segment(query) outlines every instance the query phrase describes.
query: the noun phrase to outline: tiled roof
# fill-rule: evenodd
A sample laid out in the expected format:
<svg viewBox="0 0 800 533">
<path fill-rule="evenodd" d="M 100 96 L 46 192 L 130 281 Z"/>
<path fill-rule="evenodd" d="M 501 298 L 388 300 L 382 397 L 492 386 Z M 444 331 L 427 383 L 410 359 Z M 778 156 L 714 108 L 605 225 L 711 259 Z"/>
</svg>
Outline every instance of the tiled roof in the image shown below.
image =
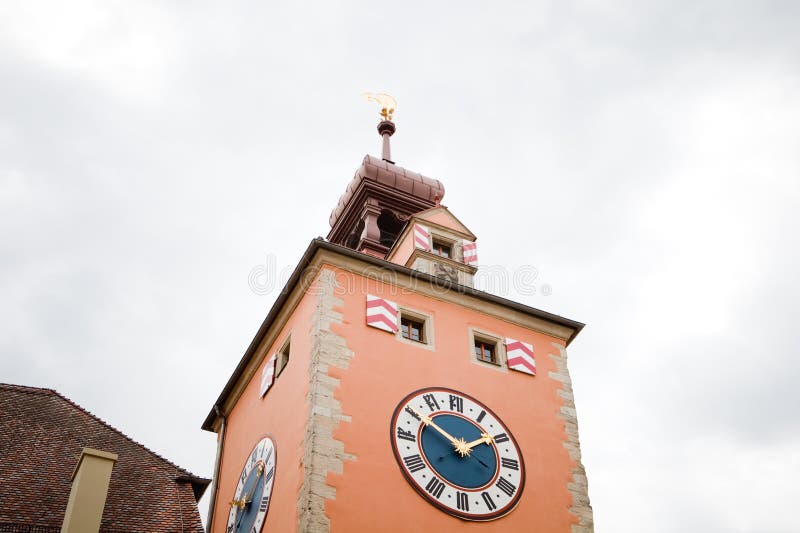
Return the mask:
<svg viewBox="0 0 800 533">
<path fill-rule="evenodd" d="M 203 529 L 196 504 L 210 480 L 197 477 L 136 442 L 54 390 L 6 384 L 0 384 L 0 522 L 56 527 L 61 526 L 70 492 L 72 473 L 85 446 L 118 454 L 118 459 L 112 471 L 108 494 L 101 524 L 101 531 L 118 532 L 199 532 Z"/>
<path fill-rule="evenodd" d="M 332 212 L 329 219 L 331 227 L 333 227 L 362 181 L 369 180 L 388 186 L 433 204 L 437 200 L 443 200 L 445 190 L 443 185 L 439 180 L 431 178 L 425 176 L 370 155 L 366 155 L 361 165 L 348 185 L 345 192 L 340 198 L 336 207 Z"/>
</svg>

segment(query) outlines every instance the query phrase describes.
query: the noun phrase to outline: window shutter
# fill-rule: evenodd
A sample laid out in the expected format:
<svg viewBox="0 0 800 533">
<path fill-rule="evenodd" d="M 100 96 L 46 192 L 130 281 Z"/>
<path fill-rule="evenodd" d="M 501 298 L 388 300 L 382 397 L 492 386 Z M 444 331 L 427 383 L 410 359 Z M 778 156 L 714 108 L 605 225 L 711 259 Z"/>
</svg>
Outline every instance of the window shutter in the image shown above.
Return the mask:
<svg viewBox="0 0 800 533">
<path fill-rule="evenodd" d="M 536 369 L 532 344 L 525 343 L 511 338 L 506 338 L 505 341 L 508 367 L 513 370 L 523 372 L 532 375 L 536 375 Z"/>
<path fill-rule="evenodd" d="M 462 250 L 463 248 L 463 262 L 469 265 L 476 264 L 478 260 L 477 249 L 477 243 L 467 241 L 463 241 Z"/>
<path fill-rule="evenodd" d="M 260 397 L 263 397 L 272 385 L 274 381 L 275 371 L 276 366 L 277 354 L 273 354 L 267 362 L 262 372 L 262 376 L 260 386 Z"/>
<path fill-rule="evenodd" d="M 398 332 L 398 308 L 397 304 L 388 300 L 368 294 L 366 297 L 366 325 L 393 333 Z"/>
<path fill-rule="evenodd" d="M 431 238 L 430 233 L 427 227 L 415 223 L 414 230 L 414 239 L 415 247 L 422 249 L 426 251 L 431 251 Z"/>
</svg>

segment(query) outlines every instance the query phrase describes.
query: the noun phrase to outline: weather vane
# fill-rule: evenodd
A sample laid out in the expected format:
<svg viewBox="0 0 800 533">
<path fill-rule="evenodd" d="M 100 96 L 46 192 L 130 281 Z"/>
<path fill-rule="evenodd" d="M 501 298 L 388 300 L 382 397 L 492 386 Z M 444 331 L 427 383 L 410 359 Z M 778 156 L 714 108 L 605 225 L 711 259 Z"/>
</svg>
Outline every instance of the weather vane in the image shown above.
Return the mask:
<svg viewBox="0 0 800 533">
<path fill-rule="evenodd" d="M 366 100 L 378 103 L 381 107 L 380 115 L 387 121 L 392 121 L 393 114 L 397 107 L 397 102 L 395 98 L 388 94 L 384 93 L 368 93 L 368 92 L 363 95 Z"/>
</svg>

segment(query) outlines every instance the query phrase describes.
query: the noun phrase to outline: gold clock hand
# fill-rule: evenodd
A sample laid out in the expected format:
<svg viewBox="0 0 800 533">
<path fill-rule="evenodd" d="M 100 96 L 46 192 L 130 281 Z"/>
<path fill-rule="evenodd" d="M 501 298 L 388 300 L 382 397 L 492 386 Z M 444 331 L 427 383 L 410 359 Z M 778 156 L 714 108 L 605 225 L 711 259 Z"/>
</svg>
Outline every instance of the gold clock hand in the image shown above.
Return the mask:
<svg viewBox="0 0 800 533">
<path fill-rule="evenodd" d="M 246 505 L 252 502 L 252 498 L 255 492 L 258 483 L 258 479 L 261 475 L 263 471 L 263 467 L 260 462 L 258 465 L 258 471 L 256 476 L 256 480 L 253 485 L 248 494 L 243 500 Z"/>
<path fill-rule="evenodd" d="M 456 439 L 446 431 L 439 426 L 429 417 L 420 413 L 415 409 L 409 405 L 409 407 L 413 412 L 419 416 L 424 424 L 432 427 L 446 438 L 453 444 L 455 451 L 459 453 L 462 457 L 470 454 L 468 447 L 466 449 L 466 443 L 463 438 L 459 439 Z"/>
<path fill-rule="evenodd" d="M 466 449 L 469 450 L 482 443 L 489 445 L 494 442 L 494 438 L 490 435 L 486 433 L 482 433 L 480 438 L 465 444 Z"/>
</svg>

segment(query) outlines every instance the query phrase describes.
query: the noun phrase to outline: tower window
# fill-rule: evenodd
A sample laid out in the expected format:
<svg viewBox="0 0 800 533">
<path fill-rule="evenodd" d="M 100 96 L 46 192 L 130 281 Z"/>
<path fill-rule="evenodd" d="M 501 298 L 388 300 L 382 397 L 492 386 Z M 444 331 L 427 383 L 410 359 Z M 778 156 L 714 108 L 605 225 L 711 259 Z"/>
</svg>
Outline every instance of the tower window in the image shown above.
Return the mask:
<svg viewBox="0 0 800 533">
<path fill-rule="evenodd" d="M 432 253 L 447 258 L 452 258 L 452 246 L 448 243 L 444 242 L 434 239 L 432 245 Z"/>
<path fill-rule="evenodd" d="M 497 347 L 496 343 L 486 340 L 478 338 L 475 338 L 474 343 L 474 352 L 477 359 L 484 362 L 496 364 L 499 364 L 497 357 Z"/>
<path fill-rule="evenodd" d="M 422 321 L 403 315 L 401 318 L 401 334 L 403 338 L 421 343 L 425 343 L 424 321 Z"/>
<path fill-rule="evenodd" d="M 487 331 L 470 328 L 470 357 L 473 362 L 479 365 L 501 371 L 505 371 L 505 352 L 501 336 Z"/>
<path fill-rule="evenodd" d="M 400 306 L 399 315 L 399 329 L 396 334 L 396 339 L 401 342 L 405 343 L 429 350 L 435 351 L 434 325 L 433 316 L 421 310 L 411 309 Z"/>
<path fill-rule="evenodd" d="M 279 352 L 276 360 L 275 377 L 277 378 L 288 364 L 290 356 L 290 339 L 287 339 L 283 346 Z"/>
</svg>

